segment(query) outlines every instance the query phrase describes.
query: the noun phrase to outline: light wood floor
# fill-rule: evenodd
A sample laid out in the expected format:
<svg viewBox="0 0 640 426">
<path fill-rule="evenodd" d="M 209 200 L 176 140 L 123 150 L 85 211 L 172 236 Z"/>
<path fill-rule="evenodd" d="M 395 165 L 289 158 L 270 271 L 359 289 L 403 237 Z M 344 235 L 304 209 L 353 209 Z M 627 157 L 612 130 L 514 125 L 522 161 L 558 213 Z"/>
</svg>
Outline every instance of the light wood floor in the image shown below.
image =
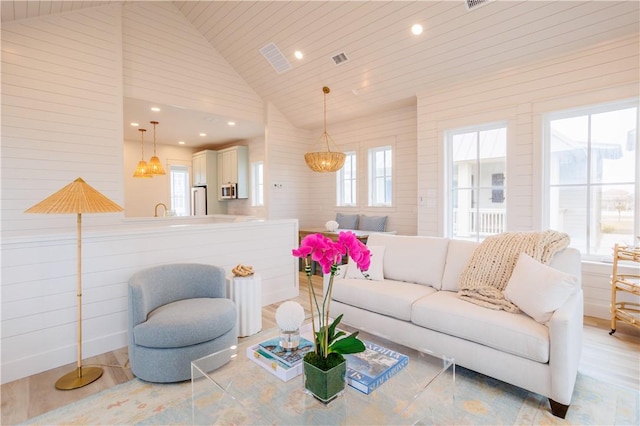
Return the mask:
<svg viewBox="0 0 640 426">
<path fill-rule="evenodd" d="M 0 425 L 17 424 L 43 413 L 86 397 L 130 380 L 134 377 L 128 367 L 127 347 L 86 359 L 82 365 L 102 365 L 105 373 L 99 380 L 82 388 L 69 391 L 62 391 L 54 388 L 55 381 L 61 376 L 75 369 L 74 363 L 2 385 L 0 389 L 1 407 Z M 581 374 L 588 375 L 609 383 L 640 389 L 640 331 L 621 323 L 613 336 L 609 335 L 609 321 L 586 317 L 584 323 L 584 343 L 580 369 Z M 263 328 L 275 327 L 275 311 L 278 305 L 271 305 L 263 307 Z M 296 299 L 309 313 L 309 301 L 305 276 L 300 274 L 300 294 Z M 321 291 L 322 286 L 321 277 L 314 276 L 314 286 Z"/>
</svg>

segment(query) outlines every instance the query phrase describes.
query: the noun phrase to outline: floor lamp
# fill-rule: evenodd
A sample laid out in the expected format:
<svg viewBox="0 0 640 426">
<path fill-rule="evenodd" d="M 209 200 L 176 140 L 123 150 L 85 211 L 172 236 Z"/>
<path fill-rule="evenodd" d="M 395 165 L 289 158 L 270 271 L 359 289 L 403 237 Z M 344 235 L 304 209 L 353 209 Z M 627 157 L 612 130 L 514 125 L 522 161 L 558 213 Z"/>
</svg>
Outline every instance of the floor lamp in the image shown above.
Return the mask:
<svg viewBox="0 0 640 426">
<path fill-rule="evenodd" d="M 102 367 L 82 367 L 82 360 L 82 229 L 82 213 L 99 213 L 118 212 L 123 210 L 120 206 L 113 202 L 89 185 L 82 178 L 78 178 L 60 190 L 25 211 L 25 213 L 58 214 L 77 214 L 77 309 L 78 317 L 77 332 L 78 336 L 77 355 L 77 366 L 76 371 L 71 372 L 59 378 L 55 385 L 56 389 L 69 390 L 78 388 L 93 382 L 102 376 L 103 372 Z"/>
</svg>

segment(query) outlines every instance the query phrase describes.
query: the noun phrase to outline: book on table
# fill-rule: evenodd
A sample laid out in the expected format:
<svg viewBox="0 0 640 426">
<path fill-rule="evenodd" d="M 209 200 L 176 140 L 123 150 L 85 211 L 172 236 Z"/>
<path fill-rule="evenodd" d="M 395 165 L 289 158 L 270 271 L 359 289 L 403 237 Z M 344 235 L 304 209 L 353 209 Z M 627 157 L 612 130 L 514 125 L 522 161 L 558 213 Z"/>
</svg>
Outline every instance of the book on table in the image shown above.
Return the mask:
<svg viewBox="0 0 640 426">
<path fill-rule="evenodd" d="M 247 357 L 264 369 L 285 382 L 290 380 L 302 374 L 303 368 L 302 360 L 305 354 L 313 350 L 314 346 L 310 340 L 312 333 L 311 325 L 308 324 L 300 328 L 301 338 L 299 347 L 294 354 L 285 355 L 284 360 L 281 355 L 283 351 L 286 352 L 279 344 L 279 338 L 270 339 L 248 347 L 246 351 Z M 307 338 L 301 337 L 305 335 Z"/>
<path fill-rule="evenodd" d="M 265 355 L 272 357 L 289 367 L 292 367 L 301 363 L 305 354 L 313 350 L 314 346 L 312 342 L 300 336 L 300 342 L 298 348 L 293 350 L 287 350 L 280 346 L 280 338 L 274 338 L 260 343 L 258 349 L 260 351 Z"/>
<path fill-rule="evenodd" d="M 354 388 L 366 394 L 370 393 L 396 374 L 408 365 L 409 360 L 408 356 L 376 344 L 370 342 L 364 341 L 365 347 L 365 351 L 359 353 L 343 355 L 347 361 L 347 366 L 346 379 L 348 384 Z"/>
<path fill-rule="evenodd" d="M 249 359 L 281 380 L 286 382 L 302 374 L 303 367 L 303 363 L 296 364 L 295 366 L 291 367 L 278 360 L 262 349 L 260 345 L 256 344 L 247 348 L 246 353 Z"/>
</svg>

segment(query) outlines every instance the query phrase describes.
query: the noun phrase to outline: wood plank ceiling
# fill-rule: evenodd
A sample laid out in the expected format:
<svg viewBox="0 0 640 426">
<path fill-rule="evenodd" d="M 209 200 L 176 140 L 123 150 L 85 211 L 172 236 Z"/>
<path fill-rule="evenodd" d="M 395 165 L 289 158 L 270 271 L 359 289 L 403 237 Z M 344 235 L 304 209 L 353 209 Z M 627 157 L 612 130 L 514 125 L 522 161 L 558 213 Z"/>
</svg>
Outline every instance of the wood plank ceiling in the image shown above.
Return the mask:
<svg viewBox="0 0 640 426">
<path fill-rule="evenodd" d="M 396 106 L 414 104 L 416 93 L 442 92 L 448 86 L 492 73 L 507 72 L 525 64 L 639 33 L 639 1 L 494 1 L 469 12 L 463 0 L 444 1 L 172 1 L 175 6 L 265 101 L 271 102 L 297 127 L 312 128 L 322 126 L 322 86 L 329 86 L 332 92 L 327 98 L 327 118 L 329 123 L 369 114 Z M 2 21 L 11 20 L 109 3 L 105 1 L 89 2 L 2 1 Z M 278 74 L 259 50 L 270 43 L 275 43 L 291 65 L 291 69 Z M 331 57 L 343 52 L 349 60 L 336 66 Z M 423 24 L 424 32 L 417 37 L 409 29 L 416 23 Z M 303 52 L 304 58 L 298 61 L 293 55 L 295 50 Z"/>
</svg>

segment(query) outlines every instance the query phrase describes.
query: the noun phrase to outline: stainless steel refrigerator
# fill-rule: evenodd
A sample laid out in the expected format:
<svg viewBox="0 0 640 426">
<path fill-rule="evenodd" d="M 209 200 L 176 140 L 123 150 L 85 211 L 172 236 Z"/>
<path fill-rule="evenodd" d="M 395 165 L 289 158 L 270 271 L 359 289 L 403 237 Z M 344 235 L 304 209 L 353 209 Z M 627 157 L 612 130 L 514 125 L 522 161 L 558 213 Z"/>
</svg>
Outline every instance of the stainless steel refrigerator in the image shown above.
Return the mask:
<svg viewBox="0 0 640 426">
<path fill-rule="evenodd" d="M 191 188 L 191 215 L 194 216 L 207 215 L 207 193 L 206 186 L 199 186 Z"/>
</svg>

